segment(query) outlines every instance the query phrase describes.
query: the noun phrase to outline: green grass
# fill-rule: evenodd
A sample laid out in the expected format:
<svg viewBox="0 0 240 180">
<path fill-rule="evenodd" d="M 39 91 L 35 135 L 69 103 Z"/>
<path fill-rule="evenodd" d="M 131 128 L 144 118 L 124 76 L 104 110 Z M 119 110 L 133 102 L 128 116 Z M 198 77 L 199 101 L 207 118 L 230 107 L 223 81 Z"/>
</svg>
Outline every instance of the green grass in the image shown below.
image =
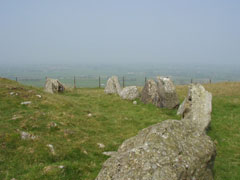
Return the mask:
<svg viewBox="0 0 240 180">
<path fill-rule="evenodd" d="M 4 79 L 0 79 L 0 179 L 7 180 L 14 178 L 18 180 L 41 179 L 49 179 L 53 180 L 58 179 L 78 179 L 91 180 L 96 177 L 103 163 L 108 157 L 102 154 L 103 151 L 116 151 L 121 143 L 126 139 L 137 134 L 139 130 L 167 119 L 180 119 L 176 115 L 176 110 L 159 109 L 152 105 L 145 105 L 138 101 L 138 105 L 133 105 L 131 101 L 122 100 L 116 95 L 108 95 L 104 94 L 103 89 L 83 89 L 69 90 L 64 93 L 51 95 L 43 92 L 41 89 L 28 86 L 24 86 L 12 81 Z M 240 179 L 240 94 L 240 83 L 226 83 L 218 84 L 206 85 L 206 88 L 213 93 L 213 109 L 211 129 L 208 133 L 217 144 L 217 157 L 215 163 L 215 179 L 219 180 L 222 179 Z M 38 137 L 33 140 L 21 140 L 20 131 L 26 131 Z M 178 86 L 177 91 L 182 101 L 187 92 L 187 86 Z M 53 144 L 56 154 L 52 154 L 46 144 Z M 20 105 L 24 101 L 32 101 L 31 105 Z M 99 148 L 97 143 L 101 143 L 105 145 L 104 149 Z M 10 95 L 10 92 L 17 92 L 19 95 Z M 51 123 L 56 123 L 58 127 L 51 127 Z M 36 94 L 40 94 L 43 98 L 38 98 Z M 61 165 L 65 167 L 62 169 L 57 167 Z M 90 112 L 93 117 L 87 117 Z"/>
</svg>

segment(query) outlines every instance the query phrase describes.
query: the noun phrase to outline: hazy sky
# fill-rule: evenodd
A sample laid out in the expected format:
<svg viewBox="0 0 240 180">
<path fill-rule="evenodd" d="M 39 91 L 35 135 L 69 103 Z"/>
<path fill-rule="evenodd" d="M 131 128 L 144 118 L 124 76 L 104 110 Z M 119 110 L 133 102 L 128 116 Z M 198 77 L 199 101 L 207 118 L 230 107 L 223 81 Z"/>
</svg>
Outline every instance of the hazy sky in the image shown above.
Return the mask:
<svg viewBox="0 0 240 180">
<path fill-rule="evenodd" d="M 0 0 L 0 64 L 13 64 L 18 62 L 25 63 L 36 63 L 59 62 L 63 63 L 82 62 L 116 62 L 121 63 L 132 62 L 178 62 L 233 63 L 240 63 L 240 0 L 117 0 L 16 0 Z"/>
</svg>

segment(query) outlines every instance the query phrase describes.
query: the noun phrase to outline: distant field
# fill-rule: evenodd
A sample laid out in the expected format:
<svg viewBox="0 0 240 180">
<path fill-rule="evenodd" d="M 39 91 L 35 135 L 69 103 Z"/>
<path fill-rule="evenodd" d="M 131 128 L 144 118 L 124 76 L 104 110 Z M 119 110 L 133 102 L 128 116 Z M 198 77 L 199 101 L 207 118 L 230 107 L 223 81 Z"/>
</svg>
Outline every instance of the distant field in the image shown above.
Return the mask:
<svg viewBox="0 0 240 180">
<path fill-rule="evenodd" d="M 108 157 L 102 154 L 103 151 L 116 151 L 121 143 L 126 139 L 137 134 L 138 131 L 144 128 L 167 119 L 180 119 L 176 115 L 176 110 L 159 109 L 152 105 L 145 105 L 138 100 L 138 105 L 133 105 L 131 101 L 121 100 L 117 95 L 108 95 L 104 94 L 103 89 L 93 88 L 84 88 L 66 91 L 65 93 L 52 95 L 43 92 L 41 88 L 30 87 L 22 85 L 13 81 L 0 78 L 0 179 L 7 180 L 14 178 L 18 180 L 34 179 L 39 180 L 71 180 L 79 179 L 86 180 L 93 180 L 97 175 L 103 163 Z M 217 146 L 217 154 L 214 171 L 216 180 L 240 180 L 240 174 L 240 83 L 229 83 L 205 84 L 206 89 L 213 93 L 213 108 L 211 128 L 208 133 L 215 142 Z M 29 132 L 37 137 L 35 140 L 21 140 L 20 135 L 21 131 Z M 182 85 L 177 87 L 177 93 L 182 101 L 187 93 L 187 86 Z M 52 154 L 47 144 L 52 144 L 57 154 Z M 31 105 L 20 105 L 24 101 L 31 101 Z M 106 146 L 104 149 L 99 148 L 97 143 L 102 143 Z M 42 98 L 36 97 L 38 93 Z M 91 113 L 91 118 L 87 115 Z M 57 126 L 52 126 L 55 122 Z M 58 167 L 63 165 L 63 169 Z"/>
<path fill-rule="evenodd" d="M 79 88 L 95 88 L 99 87 L 99 76 L 91 76 L 89 77 L 75 77 L 76 87 Z M 144 86 L 145 82 L 145 79 L 155 79 L 155 77 L 135 76 L 118 76 L 121 86 L 123 86 L 123 77 L 124 79 L 124 86 L 133 86 L 131 85 L 138 86 Z M 38 87 L 44 87 L 45 81 L 46 78 L 40 78 L 20 77 L 11 77 L 10 79 L 17 81 L 22 84 Z M 192 82 L 204 83 L 204 84 L 214 80 L 206 79 L 195 79 L 179 77 L 178 78 L 174 77 L 171 77 L 173 80 L 175 84 L 188 84 Z M 74 76 L 70 77 L 52 77 L 58 79 L 67 86 L 70 87 L 74 87 Z M 110 76 L 100 76 L 100 85 L 101 87 L 105 87 L 107 80 Z"/>
<path fill-rule="evenodd" d="M 20 64 L 14 66 L 0 65 L 0 77 L 5 77 L 9 79 L 16 80 L 16 76 L 20 83 L 37 87 L 43 87 L 45 82 L 46 77 L 58 79 L 68 86 L 73 87 L 74 83 L 74 75 L 76 78 L 76 86 L 80 88 L 95 88 L 99 86 L 98 78 L 101 77 L 101 83 L 103 88 L 109 76 L 115 75 L 118 76 L 121 83 L 124 76 L 126 86 L 130 85 L 143 86 L 146 78 L 154 78 L 157 76 L 168 76 L 177 84 L 189 84 L 193 80 L 194 82 L 209 83 L 210 79 L 213 83 L 231 81 L 240 81 L 240 73 L 238 65 L 216 65 L 198 64 L 190 63 L 180 64 L 172 63 L 162 64 L 164 63 L 154 64 L 143 63 L 135 64 L 130 62 L 127 64 L 101 64 L 97 63 L 87 64 L 88 63 L 80 64 L 70 64 L 66 65 L 62 64 L 44 64 L 40 65 Z"/>
</svg>

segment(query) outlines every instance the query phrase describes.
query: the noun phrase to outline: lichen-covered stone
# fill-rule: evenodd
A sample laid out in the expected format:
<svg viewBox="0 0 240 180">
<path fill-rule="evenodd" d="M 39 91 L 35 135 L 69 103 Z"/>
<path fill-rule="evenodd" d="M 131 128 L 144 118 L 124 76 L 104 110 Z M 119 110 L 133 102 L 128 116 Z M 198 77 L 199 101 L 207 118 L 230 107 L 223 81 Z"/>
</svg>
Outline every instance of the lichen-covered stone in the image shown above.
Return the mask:
<svg viewBox="0 0 240 180">
<path fill-rule="evenodd" d="M 151 103 L 157 106 L 157 103 L 158 105 L 160 99 L 159 99 L 157 83 L 154 80 L 150 79 L 148 80 L 147 80 L 143 89 L 142 88 L 141 96 L 141 100 L 144 104 Z"/>
<path fill-rule="evenodd" d="M 129 86 L 124 88 L 123 88 L 119 95 L 120 95 L 120 96 L 122 99 L 133 100 L 139 97 L 139 93 L 137 87 L 135 86 Z"/>
<path fill-rule="evenodd" d="M 120 94 L 121 90 L 121 87 L 119 83 L 118 78 L 117 76 L 112 76 L 112 77 L 108 79 L 107 84 L 104 91 L 106 94 Z"/>
<path fill-rule="evenodd" d="M 202 85 L 198 84 L 191 84 L 189 88 L 189 90 L 188 95 L 180 106 L 177 113 L 179 115 L 181 115 L 185 122 L 186 121 L 192 121 L 193 126 L 195 126 L 198 130 L 203 131 L 205 131 L 209 126 L 211 121 L 212 103 L 212 94 L 205 90 L 205 89 Z"/>
<path fill-rule="evenodd" d="M 56 79 L 47 78 L 44 89 L 44 91 L 50 93 L 63 92 L 65 89 L 64 85 L 58 80 Z"/>
<path fill-rule="evenodd" d="M 118 150 L 118 152 L 111 156 L 104 164 L 102 169 L 95 180 L 129 180 L 127 179 L 136 180 L 184 180 L 182 179 L 190 180 L 194 179 L 197 180 L 212 180 L 213 176 L 212 171 L 214 160 L 216 154 L 215 145 L 205 133 L 200 133 L 194 129 L 187 122 L 175 120 L 167 120 L 140 131 L 138 135 L 127 140 L 122 144 Z"/>
<path fill-rule="evenodd" d="M 157 105 L 158 107 L 162 107 L 171 109 L 175 108 L 179 106 L 179 101 L 174 84 L 173 83 L 170 78 L 166 77 L 157 77 L 157 85 L 158 89 L 159 101 Z"/>
<path fill-rule="evenodd" d="M 110 158 L 103 164 L 103 167 L 95 180 L 213 180 L 213 167 L 216 154 L 216 148 L 213 142 L 205 132 L 204 126 L 196 126 L 196 120 L 200 122 L 202 118 L 209 120 L 209 115 L 211 118 L 211 112 L 209 109 L 211 102 L 210 95 L 202 86 L 199 85 L 190 87 L 189 94 L 190 99 L 185 100 L 185 105 L 181 106 L 182 111 L 185 116 L 181 121 L 177 120 L 167 120 L 144 129 L 137 135 L 123 142 L 116 153 L 112 154 Z M 188 101 L 195 102 L 193 103 L 188 103 Z M 200 107 L 199 111 L 196 110 Z"/>
</svg>

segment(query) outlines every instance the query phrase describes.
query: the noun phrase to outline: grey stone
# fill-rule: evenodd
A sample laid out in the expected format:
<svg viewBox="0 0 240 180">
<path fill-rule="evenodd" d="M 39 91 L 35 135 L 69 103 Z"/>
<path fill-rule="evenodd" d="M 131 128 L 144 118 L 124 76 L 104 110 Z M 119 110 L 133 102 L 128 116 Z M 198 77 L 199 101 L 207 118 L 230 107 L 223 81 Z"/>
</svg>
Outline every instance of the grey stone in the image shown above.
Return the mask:
<svg viewBox="0 0 240 180">
<path fill-rule="evenodd" d="M 101 143 L 97 143 L 98 147 L 102 149 L 105 148 L 105 145 Z"/>
<path fill-rule="evenodd" d="M 42 96 L 38 94 L 39 95 L 35 95 L 39 98 L 43 97 Z"/>
<path fill-rule="evenodd" d="M 151 79 L 146 82 L 141 94 L 141 101 L 146 104 L 149 103 L 151 103 L 158 107 L 163 108 L 167 108 L 172 109 L 178 107 L 179 103 L 179 101 L 174 84 L 173 83 L 170 78 L 164 77 L 157 77 L 157 81 L 151 80 Z"/>
<path fill-rule="evenodd" d="M 21 139 L 26 140 L 31 140 L 29 139 L 33 140 L 36 139 L 36 136 L 33 135 L 27 132 L 22 131 L 21 133 L 20 131 L 21 137 Z"/>
<path fill-rule="evenodd" d="M 110 158 L 104 163 L 103 168 L 96 179 L 97 180 L 109 179 L 114 180 L 137 179 L 169 179 L 173 180 L 190 179 L 194 177 L 199 180 L 204 179 L 213 179 L 212 173 L 213 161 L 215 157 L 215 148 L 214 144 L 206 134 L 199 134 L 188 124 L 182 121 L 172 120 L 168 120 L 152 126 L 143 130 L 136 136 L 125 141 L 118 150 L 117 155 L 115 155 Z"/>
<path fill-rule="evenodd" d="M 107 156 L 113 156 L 118 152 L 112 151 L 108 151 L 110 152 L 103 152 L 102 154 L 106 155 Z"/>
<path fill-rule="evenodd" d="M 186 121 L 191 121 L 194 127 L 201 131 L 205 131 L 210 125 L 211 120 L 212 104 L 212 94 L 205 90 L 205 89 L 202 85 L 198 84 L 191 84 L 189 88 L 189 90 L 188 95 L 180 106 L 177 113 L 179 115 L 181 115 L 185 122 Z"/>
<path fill-rule="evenodd" d="M 104 164 L 102 169 L 95 180 L 125 180 L 129 179 L 134 180 L 138 179 L 141 180 L 180 180 L 185 179 L 212 180 L 213 178 L 212 170 L 216 152 L 215 145 L 205 133 L 201 134 L 197 133 L 192 127 L 191 125 L 183 121 L 173 120 L 167 120 L 142 130 L 138 135 L 123 142 L 117 153 L 110 157 Z"/>
<path fill-rule="evenodd" d="M 52 144 L 47 144 L 47 148 L 48 146 L 50 150 L 52 154 L 52 155 L 56 155 L 56 153 Z"/>
<path fill-rule="evenodd" d="M 213 180 L 213 169 L 216 152 L 216 148 L 214 143 L 208 135 L 200 128 L 196 126 L 196 120 L 207 119 L 212 115 L 209 109 L 211 102 L 210 96 L 201 85 L 200 85 L 190 87 L 189 93 L 189 97 L 194 98 L 189 101 L 193 101 L 198 105 L 190 104 L 186 112 L 184 111 L 185 117 L 181 120 L 167 120 L 149 127 L 142 130 L 135 136 L 129 139 L 125 140 L 116 153 L 113 154 L 104 164 L 96 179 L 97 180 L 184 180 L 182 179 L 191 180 Z M 195 111 L 196 107 L 200 108 L 199 112 Z M 184 110 L 185 104 L 180 108 Z M 184 103 L 187 104 L 187 99 Z M 197 96 L 201 96 L 198 99 Z M 186 113 L 191 112 L 190 114 Z"/>
<path fill-rule="evenodd" d="M 31 101 L 24 101 L 26 102 L 21 102 L 21 105 L 27 105 L 31 104 Z"/>
<path fill-rule="evenodd" d="M 59 92 L 63 92 L 65 89 L 64 85 L 58 80 L 56 79 L 47 78 L 44 89 L 45 92 L 52 93 L 52 94 L 55 93 Z"/>
<path fill-rule="evenodd" d="M 179 101 L 176 91 L 176 89 L 173 83 L 170 78 L 166 77 L 157 77 L 157 83 L 159 99 L 160 99 L 157 105 L 158 107 L 162 107 L 172 109 L 178 107 L 180 102 Z"/>
<path fill-rule="evenodd" d="M 133 101 L 133 104 L 136 105 L 137 105 L 137 101 Z"/>
<path fill-rule="evenodd" d="M 118 78 L 117 76 L 112 76 L 112 77 L 108 79 L 107 84 L 104 91 L 105 91 L 106 94 L 120 94 L 121 91 L 121 87 L 119 83 Z"/>
<path fill-rule="evenodd" d="M 148 80 L 147 80 L 143 89 L 142 88 L 141 96 L 141 100 L 144 104 L 151 103 L 157 106 L 158 102 L 159 104 L 160 99 L 159 99 L 157 83 L 154 80 L 150 79 Z"/>
<path fill-rule="evenodd" d="M 129 86 L 124 88 L 123 88 L 119 95 L 120 95 L 120 96 L 122 99 L 133 100 L 139 97 L 139 93 L 137 87 L 135 86 Z"/>
</svg>

